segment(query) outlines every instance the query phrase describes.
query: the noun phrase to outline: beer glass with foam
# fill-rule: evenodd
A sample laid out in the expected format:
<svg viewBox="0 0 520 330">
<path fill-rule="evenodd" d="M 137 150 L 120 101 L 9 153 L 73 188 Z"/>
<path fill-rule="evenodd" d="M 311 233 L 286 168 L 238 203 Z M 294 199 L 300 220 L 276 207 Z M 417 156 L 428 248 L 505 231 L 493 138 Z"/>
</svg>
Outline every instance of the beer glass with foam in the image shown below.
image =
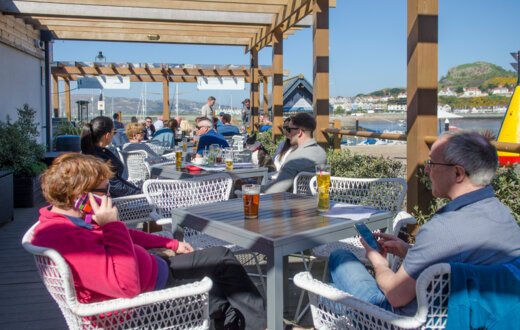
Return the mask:
<svg viewBox="0 0 520 330">
<path fill-rule="evenodd" d="M 330 207 L 329 191 L 330 187 L 330 183 L 331 169 L 330 165 L 324 164 L 316 165 L 317 189 L 317 206 L 319 211 L 328 211 Z"/>
<path fill-rule="evenodd" d="M 260 196 L 260 185 L 256 184 L 244 184 L 242 187 L 244 211 L 244 215 L 246 219 L 257 219 L 258 217 L 259 206 Z"/>
</svg>

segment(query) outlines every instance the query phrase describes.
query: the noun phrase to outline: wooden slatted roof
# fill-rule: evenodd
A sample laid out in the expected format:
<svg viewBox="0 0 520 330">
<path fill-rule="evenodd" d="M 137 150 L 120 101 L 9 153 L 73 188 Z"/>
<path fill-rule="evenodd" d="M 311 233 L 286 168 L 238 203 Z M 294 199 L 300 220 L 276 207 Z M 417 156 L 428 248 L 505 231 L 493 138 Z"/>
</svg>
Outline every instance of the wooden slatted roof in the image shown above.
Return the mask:
<svg viewBox="0 0 520 330">
<path fill-rule="evenodd" d="M 161 82 L 165 80 L 172 82 L 197 82 L 197 77 L 243 77 L 247 83 L 251 82 L 251 71 L 249 67 L 232 65 L 195 65 L 173 64 L 133 63 L 98 63 L 76 62 L 55 62 L 52 66 L 51 71 L 52 75 L 64 79 L 71 81 L 76 81 L 79 77 L 104 75 L 109 76 L 129 76 L 131 82 Z M 272 67 L 268 66 L 259 66 L 258 71 L 259 77 L 267 77 L 272 76 L 273 72 Z"/>
<path fill-rule="evenodd" d="M 153 0 L 147 1 L 133 0 L 1 0 L 0 11 L 20 17 L 37 29 L 50 31 L 55 39 L 113 41 L 177 43 L 245 46 L 247 52 L 251 48 L 260 49 L 272 43 L 272 33 L 280 28 L 285 37 L 297 30 L 311 25 L 312 0 Z M 335 6 L 336 0 L 329 0 L 331 8 Z"/>
</svg>

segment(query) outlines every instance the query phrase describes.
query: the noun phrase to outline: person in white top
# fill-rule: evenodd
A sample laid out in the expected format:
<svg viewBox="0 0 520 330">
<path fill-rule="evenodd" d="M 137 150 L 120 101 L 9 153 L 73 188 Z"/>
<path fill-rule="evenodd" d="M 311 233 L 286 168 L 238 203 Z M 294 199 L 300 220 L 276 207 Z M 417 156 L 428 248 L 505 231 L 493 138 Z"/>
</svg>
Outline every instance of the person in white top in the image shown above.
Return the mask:
<svg viewBox="0 0 520 330">
<path fill-rule="evenodd" d="M 156 122 L 154 122 L 154 126 L 156 130 L 158 130 L 162 128 L 164 128 L 163 116 L 161 115 L 159 115 Z"/>
<path fill-rule="evenodd" d="M 286 160 L 288 156 L 291 152 L 297 148 L 297 146 L 291 146 L 290 139 L 288 135 L 287 128 L 292 117 L 289 117 L 284 120 L 283 127 L 284 134 L 285 138 L 278 146 L 275 152 L 274 159 L 274 164 L 277 172 L 273 172 L 270 176 L 270 179 L 273 180 L 277 178 L 279 172 Z"/>
</svg>

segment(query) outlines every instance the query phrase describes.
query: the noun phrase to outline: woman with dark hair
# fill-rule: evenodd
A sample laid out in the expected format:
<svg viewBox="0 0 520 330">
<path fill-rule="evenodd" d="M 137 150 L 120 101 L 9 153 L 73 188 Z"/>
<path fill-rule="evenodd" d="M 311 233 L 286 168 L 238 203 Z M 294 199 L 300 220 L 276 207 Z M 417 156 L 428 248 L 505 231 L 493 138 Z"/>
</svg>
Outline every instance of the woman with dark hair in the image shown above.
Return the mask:
<svg viewBox="0 0 520 330">
<path fill-rule="evenodd" d="M 113 136 L 115 132 L 113 121 L 108 117 L 100 116 L 95 118 L 84 126 L 81 133 L 81 153 L 95 156 L 109 162 L 114 173 L 114 175 L 110 180 L 110 193 L 112 197 L 119 197 L 132 195 L 141 193 L 140 189 L 126 180 L 122 177 L 125 167 L 123 163 L 112 152 L 106 148 L 112 141 Z"/>
<path fill-rule="evenodd" d="M 277 175 L 284 163 L 288 156 L 292 151 L 296 149 L 296 147 L 292 146 L 289 139 L 288 135 L 288 131 L 289 123 L 292 117 L 287 117 L 283 123 L 283 128 L 284 134 L 286 138 L 278 146 L 274 156 L 274 163 L 276 171 L 271 177 L 271 179 L 276 179 Z"/>
</svg>

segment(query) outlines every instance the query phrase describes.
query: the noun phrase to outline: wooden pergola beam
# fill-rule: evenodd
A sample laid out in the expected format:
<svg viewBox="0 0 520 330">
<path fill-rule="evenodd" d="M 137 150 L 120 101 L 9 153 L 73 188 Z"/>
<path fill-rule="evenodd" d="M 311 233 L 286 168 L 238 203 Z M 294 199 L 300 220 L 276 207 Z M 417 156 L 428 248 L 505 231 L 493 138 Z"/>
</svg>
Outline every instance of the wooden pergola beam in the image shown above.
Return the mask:
<svg viewBox="0 0 520 330">
<path fill-rule="evenodd" d="M 313 110 L 317 124 L 317 128 L 314 137 L 319 144 L 324 148 L 328 148 L 328 141 L 326 136 L 320 132 L 329 126 L 329 35 L 329 5 L 328 0 L 313 0 L 313 17 L 314 21 L 313 30 Z"/>
<path fill-rule="evenodd" d="M 271 93 L 272 93 L 272 104 L 271 104 L 273 119 L 272 131 L 273 139 L 275 139 L 279 136 L 283 135 L 283 133 L 280 129 L 283 123 L 283 42 L 282 31 L 279 29 L 273 33 L 272 54 L 273 73 Z"/>
<path fill-rule="evenodd" d="M 53 95 L 52 99 L 53 111 L 54 117 L 59 117 L 59 89 L 58 76 L 53 74 L 52 77 L 52 91 Z"/>
<path fill-rule="evenodd" d="M 438 0 L 408 0 L 407 47 L 407 149 L 407 179 L 408 183 L 407 204 L 408 212 L 416 205 L 423 211 L 427 211 L 432 198 L 431 191 L 418 180 L 418 172 L 429 156 L 429 149 L 425 142 L 425 137 L 431 135 L 437 135 L 437 102 L 438 38 Z"/>
</svg>

